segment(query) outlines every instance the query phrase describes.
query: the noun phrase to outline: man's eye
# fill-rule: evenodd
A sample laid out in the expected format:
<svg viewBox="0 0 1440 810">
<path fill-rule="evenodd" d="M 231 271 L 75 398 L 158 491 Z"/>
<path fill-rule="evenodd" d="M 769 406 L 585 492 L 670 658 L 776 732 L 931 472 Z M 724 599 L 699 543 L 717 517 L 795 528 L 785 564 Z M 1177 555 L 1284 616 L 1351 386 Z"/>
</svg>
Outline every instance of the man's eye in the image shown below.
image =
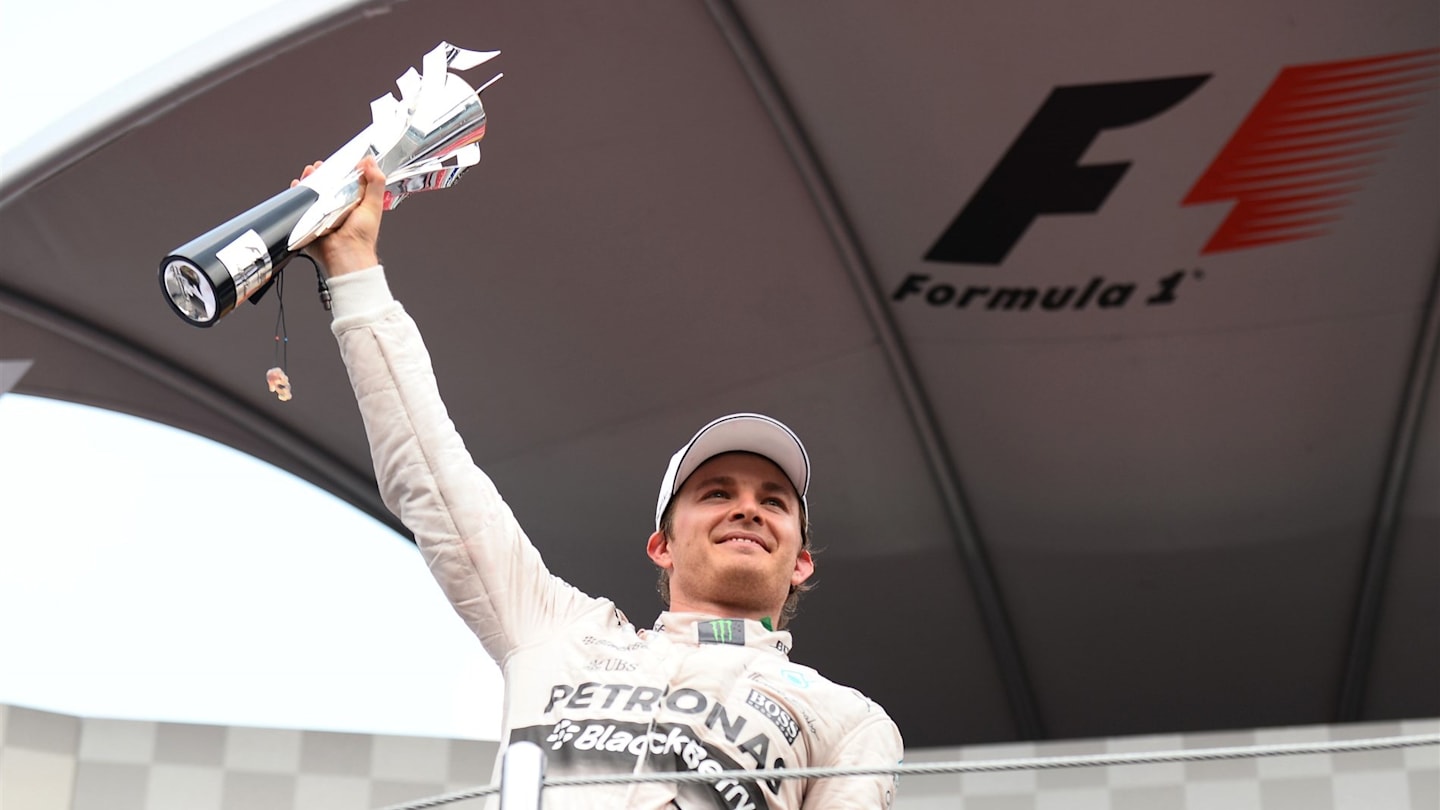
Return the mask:
<svg viewBox="0 0 1440 810">
<path fill-rule="evenodd" d="M 781 508 L 787 508 L 787 504 L 782 499 L 776 498 L 769 498 L 764 501 L 768 504 Z"/>
<path fill-rule="evenodd" d="M 713 490 L 706 493 L 703 497 L 706 498 L 727 497 L 728 493 L 724 490 Z"/>
</svg>

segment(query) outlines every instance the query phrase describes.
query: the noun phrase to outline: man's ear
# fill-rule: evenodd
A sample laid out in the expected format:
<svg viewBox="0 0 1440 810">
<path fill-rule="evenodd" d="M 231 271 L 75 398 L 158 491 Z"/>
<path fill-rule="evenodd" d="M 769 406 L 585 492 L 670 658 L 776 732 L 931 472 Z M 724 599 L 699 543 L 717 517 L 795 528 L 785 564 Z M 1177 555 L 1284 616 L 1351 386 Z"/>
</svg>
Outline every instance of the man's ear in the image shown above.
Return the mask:
<svg viewBox="0 0 1440 810">
<path fill-rule="evenodd" d="M 794 571 L 792 575 L 792 586 L 799 586 L 813 575 L 815 567 L 810 551 L 802 550 L 798 553 Z"/>
<path fill-rule="evenodd" d="M 669 570 L 673 568 L 669 545 L 669 538 L 661 531 L 656 531 L 650 537 L 647 543 L 647 551 L 648 555 L 656 565 L 663 569 Z"/>
</svg>

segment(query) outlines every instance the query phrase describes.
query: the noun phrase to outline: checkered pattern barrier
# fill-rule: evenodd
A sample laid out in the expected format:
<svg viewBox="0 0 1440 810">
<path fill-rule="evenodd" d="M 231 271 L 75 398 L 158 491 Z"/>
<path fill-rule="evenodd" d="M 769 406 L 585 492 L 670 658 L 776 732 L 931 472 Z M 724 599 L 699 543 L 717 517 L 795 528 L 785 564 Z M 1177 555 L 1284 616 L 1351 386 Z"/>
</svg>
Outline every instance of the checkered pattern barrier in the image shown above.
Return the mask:
<svg viewBox="0 0 1440 810">
<path fill-rule="evenodd" d="M 0 704 L 0 810 L 366 810 L 488 784 L 498 749 L 494 742 L 81 718 Z M 897 810 L 1437 810 L 1440 806 L 1440 748 L 1432 746 L 1388 751 L 1020 772 L 911 776 L 902 779 Z M 984 746 L 907 751 L 907 763 L 1136 752 L 1355 739 L 1440 732 L 1440 719 L 1397 722 Z M 479 810 L 481 800 L 446 805 L 457 810 Z"/>
<path fill-rule="evenodd" d="M 901 810 L 1217 810 L 1440 810 L 1440 747 L 1430 746 L 1384 751 L 1033 771 L 908 777 L 901 782 Z M 1349 740 L 1440 732 L 1440 719 L 1401 722 L 1288 728 L 971 747 L 906 753 L 908 763 L 1106 754 Z"/>
<path fill-rule="evenodd" d="M 341 810 L 365 810 L 489 783 L 498 745 L 493 742 L 80 718 L 22 708 L 0 706 L 0 810 Z M 480 800 L 450 805 L 458 810 L 479 810 Z"/>
</svg>

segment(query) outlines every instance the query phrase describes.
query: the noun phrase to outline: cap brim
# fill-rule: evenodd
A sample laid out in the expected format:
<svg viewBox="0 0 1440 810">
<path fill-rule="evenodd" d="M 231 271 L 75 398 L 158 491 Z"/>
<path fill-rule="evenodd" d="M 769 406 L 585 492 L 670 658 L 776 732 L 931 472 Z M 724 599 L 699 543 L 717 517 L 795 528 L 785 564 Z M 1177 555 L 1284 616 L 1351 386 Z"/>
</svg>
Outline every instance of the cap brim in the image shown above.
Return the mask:
<svg viewBox="0 0 1440 810">
<path fill-rule="evenodd" d="M 796 434 L 777 420 L 760 414 L 742 413 L 722 417 L 705 426 L 672 459 L 663 482 L 656 517 L 657 528 L 668 502 L 697 468 L 713 457 L 732 452 L 745 452 L 757 454 L 776 464 L 794 487 L 803 507 L 810 474 L 808 455 Z"/>
</svg>

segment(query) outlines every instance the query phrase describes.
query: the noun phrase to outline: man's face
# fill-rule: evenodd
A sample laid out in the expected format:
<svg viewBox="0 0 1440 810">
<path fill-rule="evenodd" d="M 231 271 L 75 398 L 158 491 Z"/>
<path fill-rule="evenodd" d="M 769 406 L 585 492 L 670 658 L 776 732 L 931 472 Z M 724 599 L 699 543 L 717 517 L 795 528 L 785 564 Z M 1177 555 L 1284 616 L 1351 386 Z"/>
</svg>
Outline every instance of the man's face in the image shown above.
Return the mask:
<svg viewBox="0 0 1440 810">
<path fill-rule="evenodd" d="M 792 484 L 774 462 L 750 453 L 729 453 L 711 458 L 697 468 L 674 496 L 670 537 L 657 532 L 650 540 L 649 554 L 657 564 L 670 569 L 671 609 L 729 616 L 777 617 L 791 587 L 805 581 L 814 570 L 809 553 L 801 549 L 801 502 Z"/>
</svg>

